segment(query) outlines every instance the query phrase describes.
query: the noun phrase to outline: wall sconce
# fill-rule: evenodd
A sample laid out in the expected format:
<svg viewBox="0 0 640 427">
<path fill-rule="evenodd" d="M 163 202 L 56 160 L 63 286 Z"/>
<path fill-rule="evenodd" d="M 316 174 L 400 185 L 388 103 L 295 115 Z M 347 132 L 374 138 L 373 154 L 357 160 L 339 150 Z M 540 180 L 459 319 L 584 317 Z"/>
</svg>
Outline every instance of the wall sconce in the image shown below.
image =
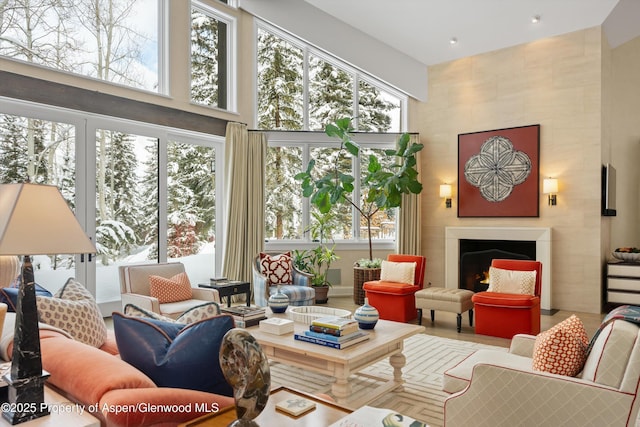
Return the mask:
<svg viewBox="0 0 640 427">
<path fill-rule="evenodd" d="M 543 194 L 549 194 L 548 199 L 548 204 L 551 206 L 555 206 L 557 202 L 556 195 L 558 191 L 558 184 L 557 179 L 552 178 L 548 178 L 543 180 Z"/>
<path fill-rule="evenodd" d="M 451 208 L 452 206 L 452 188 L 450 184 L 441 184 L 440 187 L 439 194 L 441 198 L 445 198 L 446 200 L 446 208 Z"/>
</svg>

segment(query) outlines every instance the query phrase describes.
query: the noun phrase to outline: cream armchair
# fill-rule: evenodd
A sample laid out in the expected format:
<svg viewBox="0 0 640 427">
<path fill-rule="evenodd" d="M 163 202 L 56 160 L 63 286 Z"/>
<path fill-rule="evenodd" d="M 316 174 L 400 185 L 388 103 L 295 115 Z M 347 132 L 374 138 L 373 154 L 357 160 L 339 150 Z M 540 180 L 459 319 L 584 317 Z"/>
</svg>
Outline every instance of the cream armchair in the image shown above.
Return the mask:
<svg viewBox="0 0 640 427">
<path fill-rule="evenodd" d="M 468 426 L 583 426 L 636 426 L 640 403 L 637 395 L 640 382 L 640 328 L 636 324 L 619 319 L 611 322 L 599 334 L 587 359 L 582 372 L 576 378 L 531 370 L 534 335 L 516 335 L 508 352 L 488 350 L 479 350 L 445 373 L 443 379 L 443 387 L 447 392 L 457 392 L 445 400 L 444 408 L 445 427 Z"/>
<path fill-rule="evenodd" d="M 184 264 L 177 262 L 165 263 L 120 266 L 119 270 L 122 304 L 123 310 L 126 304 L 133 304 L 141 308 L 170 317 L 175 318 L 191 308 L 204 303 L 211 302 L 220 303 L 220 298 L 217 290 L 204 288 L 192 288 L 192 298 L 187 300 L 160 304 L 158 299 L 150 296 L 149 276 L 153 275 L 170 278 L 177 274 L 185 271 Z"/>
</svg>

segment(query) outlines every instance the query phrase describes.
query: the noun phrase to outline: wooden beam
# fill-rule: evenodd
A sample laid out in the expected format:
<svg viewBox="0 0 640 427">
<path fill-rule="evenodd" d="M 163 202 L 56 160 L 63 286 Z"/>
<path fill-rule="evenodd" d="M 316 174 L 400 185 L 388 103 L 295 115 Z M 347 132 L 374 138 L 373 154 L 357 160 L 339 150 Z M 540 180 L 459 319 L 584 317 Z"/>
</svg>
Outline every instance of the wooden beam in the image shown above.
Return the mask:
<svg viewBox="0 0 640 427">
<path fill-rule="evenodd" d="M 225 136 L 227 120 L 130 99 L 62 84 L 4 71 L 0 71 L 0 96 L 23 100 L 119 118 L 216 135 Z"/>
</svg>

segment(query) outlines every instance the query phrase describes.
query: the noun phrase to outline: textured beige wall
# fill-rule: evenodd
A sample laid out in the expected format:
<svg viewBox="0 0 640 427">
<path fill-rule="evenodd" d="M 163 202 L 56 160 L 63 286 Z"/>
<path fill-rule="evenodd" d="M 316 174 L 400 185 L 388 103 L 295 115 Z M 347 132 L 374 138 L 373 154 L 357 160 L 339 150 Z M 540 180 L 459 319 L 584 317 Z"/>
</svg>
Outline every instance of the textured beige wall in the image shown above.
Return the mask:
<svg viewBox="0 0 640 427">
<path fill-rule="evenodd" d="M 613 66 L 610 103 L 611 109 L 611 162 L 617 170 L 618 177 L 617 184 L 617 216 L 611 219 L 611 249 L 622 246 L 631 246 L 640 247 L 640 94 L 640 36 L 612 50 L 611 58 Z"/>
<path fill-rule="evenodd" d="M 425 146 L 422 169 L 423 194 L 422 229 L 422 245 L 429 264 L 426 280 L 438 285 L 444 283 L 444 226 L 495 226 L 552 227 L 552 308 L 588 312 L 600 312 L 602 255 L 601 246 L 600 186 L 602 124 L 602 35 L 598 27 L 429 67 L 429 100 L 424 103 L 412 102 L 410 109 L 411 131 L 418 131 Z M 540 178 L 551 176 L 559 179 L 558 206 L 547 206 L 546 195 L 539 194 L 540 218 L 457 218 L 457 136 L 461 133 L 528 125 L 541 124 L 540 161 Z M 445 209 L 443 200 L 438 197 L 438 185 L 444 182 L 452 183 L 454 190 L 453 209 Z"/>
</svg>

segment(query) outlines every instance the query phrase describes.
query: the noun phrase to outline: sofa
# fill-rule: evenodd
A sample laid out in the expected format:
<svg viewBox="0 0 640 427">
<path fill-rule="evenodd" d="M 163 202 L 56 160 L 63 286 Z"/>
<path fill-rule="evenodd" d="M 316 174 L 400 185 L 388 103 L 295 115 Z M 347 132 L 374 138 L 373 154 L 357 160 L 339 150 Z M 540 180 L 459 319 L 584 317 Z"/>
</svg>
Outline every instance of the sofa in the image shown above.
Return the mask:
<svg viewBox="0 0 640 427">
<path fill-rule="evenodd" d="M 82 405 L 100 420 L 102 426 L 151 426 L 158 425 L 169 426 L 183 423 L 205 414 L 233 405 L 235 399 L 223 395 L 194 390 L 170 387 L 159 387 L 145 374 L 120 358 L 114 332 L 110 330 L 104 344 L 97 348 L 73 339 L 68 333 L 61 329 L 41 323 L 40 332 L 43 369 L 50 374 L 46 384 L 72 401 Z M 15 313 L 7 313 L 5 319 L 0 342 L 0 356 L 5 360 L 9 360 L 11 355 L 15 322 Z M 167 405 L 164 412 L 161 405 Z"/>
<path fill-rule="evenodd" d="M 586 358 L 583 364 L 577 368 L 575 376 L 564 375 L 545 370 L 534 369 L 535 358 L 545 341 L 537 339 L 543 335 L 556 341 L 555 357 L 565 358 L 564 362 L 557 358 L 552 368 L 562 367 L 562 363 L 571 364 L 569 346 L 556 336 L 548 336 L 546 331 L 537 336 L 522 334 L 515 335 L 508 352 L 493 350 L 478 350 L 444 373 L 443 390 L 453 394 L 445 400 L 444 409 L 445 427 L 468 426 L 607 426 L 636 426 L 639 407 L 638 390 L 640 386 L 640 339 L 639 316 L 634 322 L 613 316 L 604 322 L 585 352 Z"/>
</svg>

